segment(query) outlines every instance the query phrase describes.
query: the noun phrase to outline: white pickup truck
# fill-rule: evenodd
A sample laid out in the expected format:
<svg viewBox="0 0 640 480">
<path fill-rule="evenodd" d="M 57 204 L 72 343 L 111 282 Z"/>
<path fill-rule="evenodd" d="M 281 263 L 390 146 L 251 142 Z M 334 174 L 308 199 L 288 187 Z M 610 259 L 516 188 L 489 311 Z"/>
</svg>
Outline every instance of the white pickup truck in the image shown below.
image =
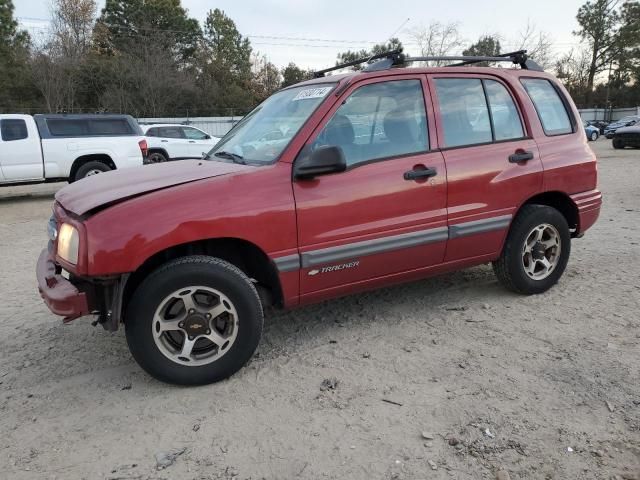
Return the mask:
<svg viewBox="0 0 640 480">
<path fill-rule="evenodd" d="M 129 115 L 102 114 L 91 115 L 81 114 L 64 114 L 24 115 L 0 114 L 0 186 L 4 186 L 25 183 L 36 183 L 67 180 L 72 183 L 87 176 L 111 170 L 141 166 L 147 153 L 147 143 L 137 122 Z"/>
</svg>

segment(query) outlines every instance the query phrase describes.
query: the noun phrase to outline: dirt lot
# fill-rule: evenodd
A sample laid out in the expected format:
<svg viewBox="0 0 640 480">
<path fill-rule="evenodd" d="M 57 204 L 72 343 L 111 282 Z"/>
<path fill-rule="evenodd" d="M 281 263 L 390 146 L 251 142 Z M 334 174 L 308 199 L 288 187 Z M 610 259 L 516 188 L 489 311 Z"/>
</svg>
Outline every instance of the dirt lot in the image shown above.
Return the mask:
<svg viewBox="0 0 640 480">
<path fill-rule="evenodd" d="M 46 224 L 57 185 L 0 189 L 0 263 L 2 267 L 0 329 L 0 477 L 22 479 L 46 478 L 69 479 L 285 479 L 292 478 L 433 479 L 510 478 L 498 471 L 505 469 L 511 478 L 587 479 L 640 478 L 640 150 L 614 151 L 607 140 L 594 144 L 600 159 L 601 188 L 605 194 L 605 206 L 599 222 L 583 239 L 574 242 L 570 264 L 560 284 L 544 295 L 524 298 L 502 290 L 488 266 L 284 313 L 269 314 L 259 354 L 235 377 L 219 384 L 189 389 L 167 386 L 151 379 L 136 366 L 127 350 L 123 333 L 108 334 L 85 319 L 66 326 L 47 311 L 36 291 L 34 263 L 46 240 Z M 180 454 L 167 469 L 157 469 L 155 455 L 165 452 Z M 336 378 L 336 388 L 320 389 L 323 380 Z"/>
</svg>

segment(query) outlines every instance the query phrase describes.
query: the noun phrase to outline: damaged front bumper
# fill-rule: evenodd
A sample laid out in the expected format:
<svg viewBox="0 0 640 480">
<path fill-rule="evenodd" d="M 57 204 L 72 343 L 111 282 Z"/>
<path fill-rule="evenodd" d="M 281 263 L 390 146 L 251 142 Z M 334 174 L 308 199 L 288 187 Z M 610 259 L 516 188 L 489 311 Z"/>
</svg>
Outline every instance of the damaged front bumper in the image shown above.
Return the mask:
<svg viewBox="0 0 640 480">
<path fill-rule="evenodd" d="M 107 331 L 116 331 L 121 320 L 123 294 L 128 274 L 113 278 L 90 281 L 75 278 L 67 279 L 62 274 L 62 269 L 52 257 L 48 249 L 44 249 L 39 256 L 36 270 L 39 293 L 52 313 L 63 317 L 63 322 L 67 323 L 77 318 L 88 315 L 98 315 L 98 319 L 93 324 L 101 324 Z"/>
</svg>

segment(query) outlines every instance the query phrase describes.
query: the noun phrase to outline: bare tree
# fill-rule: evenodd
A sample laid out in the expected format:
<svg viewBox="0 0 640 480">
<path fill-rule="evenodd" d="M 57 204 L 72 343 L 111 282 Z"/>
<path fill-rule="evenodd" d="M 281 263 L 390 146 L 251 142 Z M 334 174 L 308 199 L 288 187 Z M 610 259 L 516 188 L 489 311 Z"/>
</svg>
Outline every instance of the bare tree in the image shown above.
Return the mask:
<svg viewBox="0 0 640 480">
<path fill-rule="evenodd" d="M 457 52 L 462 48 L 464 41 L 459 32 L 459 23 L 454 22 L 445 24 L 437 21 L 434 21 L 427 25 L 422 24 L 409 30 L 409 35 L 418 45 L 420 52 L 420 56 L 444 56 L 451 55 Z M 423 63 L 433 66 L 439 66 L 444 62 L 438 61 Z"/>
<path fill-rule="evenodd" d="M 52 24 L 48 37 L 39 48 L 32 61 L 33 82 L 41 92 L 50 112 L 63 111 L 73 111 L 78 103 L 78 92 L 81 82 L 83 63 L 90 48 L 92 32 L 96 11 L 96 0 L 54 0 L 52 6 Z"/>
<path fill-rule="evenodd" d="M 557 59 L 555 66 L 555 71 L 556 75 L 564 84 L 571 94 L 573 98 L 579 106 L 585 106 L 588 101 L 589 75 L 590 70 L 591 52 L 586 48 L 574 49 Z"/>
<path fill-rule="evenodd" d="M 553 66 L 555 58 L 553 51 L 553 40 L 549 34 L 545 32 L 537 30 L 535 25 L 528 20 L 525 29 L 519 33 L 519 39 L 516 43 L 519 45 L 518 50 L 526 49 L 530 57 L 545 69 Z"/>
</svg>

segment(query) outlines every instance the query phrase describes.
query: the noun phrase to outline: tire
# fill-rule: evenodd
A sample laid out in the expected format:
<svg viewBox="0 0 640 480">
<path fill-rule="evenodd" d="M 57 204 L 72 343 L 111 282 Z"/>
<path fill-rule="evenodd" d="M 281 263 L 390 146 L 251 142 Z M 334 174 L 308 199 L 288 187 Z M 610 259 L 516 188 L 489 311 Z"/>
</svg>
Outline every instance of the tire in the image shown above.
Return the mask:
<svg viewBox="0 0 640 480">
<path fill-rule="evenodd" d="M 200 385 L 220 381 L 236 373 L 253 355 L 260 341 L 263 325 L 263 310 L 257 291 L 250 279 L 240 270 L 231 264 L 218 258 L 203 256 L 188 256 L 168 262 L 149 275 L 136 290 L 126 309 L 125 320 L 126 339 L 132 355 L 139 365 L 154 378 L 169 383 L 183 385 Z M 182 355 L 189 333 L 194 333 L 193 350 L 189 357 Z M 221 308 L 224 303 L 224 308 L 231 306 L 233 313 L 228 309 L 219 316 L 214 315 L 208 320 L 204 318 L 205 312 Z M 210 290 L 217 292 L 218 304 L 203 302 Z M 194 314 L 189 316 L 183 299 L 194 298 Z M 213 344 L 204 334 L 210 332 L 223 340 Z M 171 330 L 162 332 L 161 325 L 170 325 Z M 175 318 L 171 315 L 172 310 L 178 312 Z M 220 325 L 221 318 L 224 325 L 221 334 Z"/>
<path fill-rule="evenodd" d="M 89 161 L 80 166 L 76 172 L 73 181 L 77 181 L 82 179 L 86 177 L 105 172 L 112 170 L 108 165 L 99 161 Z"/>
<path fill-rule="evenodd" d="M 513 221 L 501 255 L 497 261 L 493 262 L 493 269 L 499 280 L 507 289 L 520 294 L 539 294 L 546 291 L 558 282 L 566 267 L 570 254 L 571 242 L 569 228 L 566 220 L 560 212 L 552 207 L 532 204 L 524 206 Z M 547 242 L 547 250 L 540 241 L 531 242 L 539 232 L 542 232 L 542 242 Z M 553 267 L 544 272 L 545 266 L 539 256 L 544 256 Z M 531 253 L 526 253 L 526 244 L 534 246 Z M 558 239 L 555 247 L 548 246 L 554 244 L 551 233 Z"/>
<path fill-rule="evenodd" d="M 599 136 L 598 134 L 599 133 L 595 131 L 590 134 L 590 140 L 593 141 L 597 141 Z"/>
<path fill-rule="evenodd" d="M 612 144 L 614 149 L 624 149 L 625 147 L 624 143 L 619 139 L 614 138 Z"/>
<path fill-rule="evenodd" d="M 148 164 L 156 163 L 160 163 L 167 162 L 169 159 L 167 155 L 163 152 L 157 151 L 153 151 L 148 154 L 147 161 Z"/>
</svg>

